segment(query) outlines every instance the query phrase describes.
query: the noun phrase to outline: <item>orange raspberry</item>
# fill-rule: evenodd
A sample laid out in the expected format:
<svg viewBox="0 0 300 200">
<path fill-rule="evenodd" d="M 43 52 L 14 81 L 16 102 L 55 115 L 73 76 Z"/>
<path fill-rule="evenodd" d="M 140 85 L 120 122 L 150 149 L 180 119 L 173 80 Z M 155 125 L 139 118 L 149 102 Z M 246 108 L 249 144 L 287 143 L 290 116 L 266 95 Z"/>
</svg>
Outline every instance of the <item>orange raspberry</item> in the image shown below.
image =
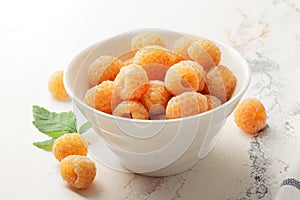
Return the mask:
<svg viewBox="0 0 300 200">
<path fill-rule="evenodd" d="M 207 100 L 206 96 L 196 92 L 185 92 L 177 96 L 171 98 L 167 105 L 166 111 L 166 115 L 167 119 L 171 119 L 185 117 L 198 114 L 207 111 L 208 107 Z"/>
<path fill-rule="evenodd" d="M 70 155 L 62 160 L 60 166 L 60 172 L 62 179 L 66 181 L 69 185 L 77 189 L 84 189 L 88 187 L 93 181 L 96 175 L 96 168 L 95 163 L 88 158 L 84 156 L 76 155 Z"/>
<path fill-rule="evenodd" d="M 164 114 L 165 112 L 166 106 L 171 96 L 167 89 L 165 87 L 164 82 L 156 80 L 154 81 L 149 81 L 150 85 L 148 89 L 141 99 L 141 102 L 149 112 L 151 116 L 154 115 Z"/>
<path fill-rule="evenodd" d="M 81 155 L 86 156 L 87 154 L 87 146 L 85 142 L 82 138 L 78 133 L 67 133 L 69 134 L 65 134 L 55 140 L 54 145 L 53 143 L 52 151 L 55 157 L 58 161 L 60 161 L 66 157 L 70 155 Z"/>
<path fill-rule="evenodd" d="M 215 67 L 207 74 L 206 79 L 207 88 L 208 88 L 210 94 L 217 97 L 223 102 L 225 102 L 230 99 L 235 89 L 236 84 L 237 80 L 235 76 L 227 67 L 223 66 L 218 66 L 216 67 Z"/>
<path fill-rule="evenodd" d="M 202 67 L 197 63 L 193 61 L 182 61 L 178 63 L 169 68 L 169 69 L 166 74 L 165 79 L 165 83 L 166 87 L 170 92 L 170 93 L 174 95 L 178 95 L 184 92 L 191 91 L 199 91 L 203 90 L 204 86 L 204 80 L 203 75 L 204 73 Z"/>
<path fill-rule="evenodd" d="M 188 36 L 185 36 L 181 37 L 177 40 L 174 42 L 173 47 L 174 52 L 178 53 L 181 56 L 186 59 L 190 59 L 189 55 L 188 54 L 188 49 L 191 44 L 195 41 L 196 41 L 196 40 Z"/>
<path fill-rule="evenodd" d="M 207 96 L 208 110 L 209 110 L 213 109 L 221 105 L 222 105 L 222 104 L 221 100 L 216 97 L 211 95 L 205 94 L 206 98 Z"/>
<path fill-rule="evenodd" d="M 50 78 L 48 82 L 48 88 L 50 92 L 53 96 L 55 98 L 63 100 L 68 99 L 69 99 L 69 97 L 66 91 L 64 86 L 63 79 L 64 71 L 56 71 Z"/>
<path fill-rule="evenodd" d="M 132 38 L 131 45 L 132 50 L 134 50 L 142 48 L 147 46 L 156 45 L 164 47 L 166 46 L 164 41 L 160 35 L 159 33 L 151 32 L 144 32 L 140 33 Z"/>
<path fill-rule="evenodd" d="M 121 69 L 114 82 L 115 90 L 115 94 L 120 96 L 121 99 L 126 100 L 140 100 L 145 93 L 149 86 L 149 80 L 145 70 L 140 66 L 135 64 L 131 64 L 131 65 L 126 66 Z M 113 98 L 118 98 L 114 96 Z"/>
<path fill-rule="evenodd" d="M 139 65 L 140 65 L 145 69 L 150 80 L 159 80 L 163 81 L 165 76 L 165 74 L 169 67 L 183 60 L 183 58 L 177 54 L 159 46 L 148 46 L 141 49 L 136 53 L 134 62 Z"/>
<path fill-rule="evenodd" d="M 264 127 L 266 123 L 266 111 L 264 105 L 257 99 L 253 98 L 249 98 L 242 101 L 237 107 L 234 112 L 235 121 L 238 127 L 239 127 L 245 132 L 249 134 L 253 134 L 256 133 Z"/>
<path fill-rule="evenodd" d="M 84 98 L 84 102 L 90 106 L 100 111 L 110 114 L 112 113 L 112 98 L 114 90 L 114 82 L 112 81 L 103 81 L 102 83 L 98 85 L 93 87 L 87 91 Z"/>
<path fill-rule="evenodd" d="M 106 80 L 110 80 L 113 81 L 119 72 L 120 70 L 124 65 L 124 63 L 120 60 L 119 59 L 112 56 L 103 55 L 97 59 L 89 66 L 88 71 L 88 79 L 90 87 L 92 87 L 101 83 Z"/>
<path fill-rule="evenodd" d="M 147 110 L 140 102 L 136 101 L 123 101 L 114 109 L 113 114 L 113 115 L 127 118 L 136 119 L 141 119 L 145 120 L 149 118 L 149 114 Z"/>
<path fill-rule="evenodd" d="M 218 65 L 220 61 L 221 57 L 221 52 L 217 45 L 211 41 L 207 40 L 201 40 L 191 44 L 188 49 L 188 53 L 190 58 L 194 60 L 204 67 L 204 69 L 207 73 L 213 67 Z"/>
</svg>

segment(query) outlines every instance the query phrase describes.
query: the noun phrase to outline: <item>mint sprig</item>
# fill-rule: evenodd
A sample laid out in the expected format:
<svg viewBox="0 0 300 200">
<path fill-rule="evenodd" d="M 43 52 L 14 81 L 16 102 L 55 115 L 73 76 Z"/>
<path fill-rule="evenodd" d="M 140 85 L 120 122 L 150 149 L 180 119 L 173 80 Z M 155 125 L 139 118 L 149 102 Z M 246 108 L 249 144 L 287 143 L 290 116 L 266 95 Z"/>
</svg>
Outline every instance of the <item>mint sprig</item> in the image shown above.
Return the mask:
<svg viewBox="0 0 300 200">
<path fill-rule="evenodd" d="M 34 105 L 32 109 L 34 121 L 32 122 L 35 127 L 41 132 L 52 138 L 48 140 L 41 142 L 34 142 L 33 145 L 39 148 L 46 150 L 51 150 L 54 142 L 57 138 L 66 133 L 79 133 L 81 134 L 87 131 L 91 126 L 90 122 L 88 122 L 84 123 L 77 131 L 77 123 L 75 114 L 72 112 L 60 112 L 62 113 L 51 112 L 44 108 L 39 106 Z"/>
<path fill-rule="evenodd" d="M 59 113 L 51 112 L 47 110 L 44 108 L 37 106 L 33 106 L 33 116 L 35 120 L 34 122 L 33 120 L 33 125 L 41 132 L 51 137 L 57 138 L 58 137 L 65 133 L 70 132 L 68 133 L 73 133 L 77 132 L 76 125 L 76 117 L 74 113 L 70 111 L 71 112 L 65 112 Z"/>
</svg>

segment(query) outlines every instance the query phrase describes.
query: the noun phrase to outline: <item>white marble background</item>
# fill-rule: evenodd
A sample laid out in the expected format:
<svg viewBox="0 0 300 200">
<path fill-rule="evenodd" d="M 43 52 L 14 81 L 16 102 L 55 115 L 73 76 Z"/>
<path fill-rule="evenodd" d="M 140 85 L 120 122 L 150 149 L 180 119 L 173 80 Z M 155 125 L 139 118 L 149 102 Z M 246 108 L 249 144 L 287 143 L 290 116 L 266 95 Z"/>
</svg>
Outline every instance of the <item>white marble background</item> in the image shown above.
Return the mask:
<svg viewBox="0 0 300 200">
<path fill-rule="evenodd" d="M 299 80 L 300 68 L 300 0 L 231 0 L 227 1 L 209 0 L 163 1 L 159 0 L 145 1 L 130 0 L 126 1 L 31 1 L 0 1 L 0 90 L 1 98 L 0 109 L 1 131 L 0 149 L 1 155 L 0 164 L 0 199 L 90 199 L 193 200 L 253 200 L 257 199 L 268 200 L 273 199 L 283 178 L 289 169 L 294 150 L 299 146 L 300 114 L 300 84 Z M 94 183 L 89 189 L 82 191 L 71 190 L 59 177 L 58 164 L 50 153 L 37 149 L 30 144 L 34 141 L 46 138 L 37 132 L 31 124 L 31 105 L 38 104 L 55 111 L 64 111 L 72 108 L 71 103 L 59 102 L 52 99 L 47 90 L 47 80 L 50 74 L 57 69 L 63 69 L 77 52 L 95 42 L 127 30 L 145 27 L 159 27 L 212 37 L 234 46 L 247 60 L 253 72 L 250 88 L 244 97 L 257 97 L 266 105 L 268 116 L 268 126 L 257 136 L 251 137 L 242 133 L 233 122 L 232 116 L 227 120 L 222 137 L 211 154 L 207 157 L 207 161 L 179 175 L 163 178 L 152 178 L 117 172 L 97 163 L 98 172 Z"/>
</svg>

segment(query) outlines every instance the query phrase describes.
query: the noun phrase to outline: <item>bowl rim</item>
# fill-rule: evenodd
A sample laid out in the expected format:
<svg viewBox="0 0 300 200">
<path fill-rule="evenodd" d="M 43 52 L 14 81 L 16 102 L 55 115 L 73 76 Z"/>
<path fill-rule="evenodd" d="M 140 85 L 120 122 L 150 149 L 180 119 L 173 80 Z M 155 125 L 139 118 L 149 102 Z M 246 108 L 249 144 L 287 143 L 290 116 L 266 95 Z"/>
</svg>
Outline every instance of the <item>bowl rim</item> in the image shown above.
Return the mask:
<svg viewBox="0 0 300 200">
<path fill-rule="evenodd" d="M 73 103 L 73 100 L 85 109 L 98 115 L 101 115 L 105 117 L 110 119 L 144 124 L 155 123 L 171 123 L 188 120 L 192 118 L 199 118 L 203 116 L 208 115 L 219 110 L 224 109 L 229 105 L 233 103 L 238 101 L 246 91 L 249 86 L 251 78 L 251 71 L 248 64 L 241 54 L 237 50 L 230 46 L 222 42 L 215 39 L 209 37 L 191 34 L 180 32 L 180 34 L 185 35 L 193 36 L 197 38 L 199 37 L 213 41 L 215 43 L 219 44 L 227 49 L 229 49 L 234 53 L 236 58 L 241 62 L 241 65 L 245 73 L 245 78 L 243 83 L 239 91 L 227 101 L 220 106 L 211 110 L 205 112 L 190 116 L 179 118 L 173 119 L 151 120 L 131 119 L 112 115 L 95 109 L 89 106 L 85 103 L 77 96 L 74 93 L 69 85 L 68 76 L 72 68 L 76 62 L 81 56 L 89 51 L 95 46 L 109 39 L 117 38 L 129 34 L 138 33 L 146 31 L 160 32 L 160 33 L 164 32 L 168 33 L 169 32 L 177 32 L 168 29 L 156 28 L 145 28 L 141 29 L 136 29 L 129 31 L 123 32 L 104 39 L 93 44 L 85 48 L 77 53 L 75 57 L 72 58 L 64 72 L 63 80 L 65 88 Z"/>
</svg>

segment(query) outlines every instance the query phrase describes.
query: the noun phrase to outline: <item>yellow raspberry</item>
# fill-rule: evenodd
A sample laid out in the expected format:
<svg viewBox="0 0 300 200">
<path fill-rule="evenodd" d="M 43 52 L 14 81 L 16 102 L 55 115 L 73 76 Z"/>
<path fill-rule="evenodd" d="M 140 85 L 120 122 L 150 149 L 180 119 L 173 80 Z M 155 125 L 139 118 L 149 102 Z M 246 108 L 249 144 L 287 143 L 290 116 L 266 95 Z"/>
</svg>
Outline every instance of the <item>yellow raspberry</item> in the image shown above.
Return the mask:
<svg viewBox="0 0 300 200">
<path fill-rule="evenodd" d="M 131 65 L 126 66 L 121 69 L 114 82 L 115 89 L 115 93 L 120 96 L 121 99 L 126 100 L 140 100 L 145 93 L 149 86 L 149 80 L 145 70 L 140 66 L 135 64 L 131 64 Z"/>
<path fill-rule="evenodd" d="M 139 65 L 143 67 L 145 69 L 150 80 L 159 80 L 163 81 L 164 79 L 165 74 L 169 67 L 183 60 L 184 60 L 181 56 L 162 47 L 158 46 L 148 46 L 141 49 L 136 53 L 134 62 Z"/>
<path fill-rule="evenodd" d="M 58 161 L 60 161 L 66 157 L 70 155 L 81 155 L 86 156 L 87 154 L 87 146 L 85 142 L 78 133 L 67 133 L 56 139 L 53 145 L 52 150 L 53 153 L 55 157 Z"/>
<path fill-rule="evenodd" d="M 207 88 L 208 88 L 210 94 L 217 97 L 223 102 L 225 102 L 230 99 L 234 91 L 236 86 L 237 80 L 235 76 L 227 67 L 223 66 L 218 66 L 216 67 L 215 67 L 207 74 L 206 79 Z"/>
<path fill-rule="evenodd" d="M 134 63 L 134 57 L 130 58 L 129 58 L 123 62 L 124 64 L 124 66 L 126 66 Z"/>
<path fill-rule="evenodd" d="M 205 94 L 206 98 L 207 96 L 208 110 L 211 110 L 221 105 L 222 105 L 222 104 L 221 100 L 216 97 L 211 95 Z"/>
<path fill-rule="evenodd" d="M 153 120 L 165 120 L 166 118 L 166 114 L 160 114 L 158 115 L 150 115 L 150 119 Z"/>
<path fill-rule="evenodd" d="M 154 115 L 164 114 L 165 112 L 166 106 L 171 96 L 167 89 L 165 87 L 164 82 L 156 80 L 152 81 L 149 81 L 150 85 L 148 89 L 140 101 L 142 101 L 141 102 L 149 112 L 151 116 Z"/>
<path fill-rule="evenodd" d="M 53 96 L 55 98 L 63 100 L 69 99 L 69 97 L 66 91 L 64 86 L 63 79 L 64 71 L 56 71 L 50 78 L 48 82 L 48 88 L 50 92 Z"/>
<path fill-rule="evenodd" d="M 190 64 L 194 69 L 197 73 L 197 74 L 199 81 L 199 85 L 197 91 L 200 92 L 205 88 L 205 77 L 206 73 L 201 65 L 200 66 L 197 62 L 191 61 L 186 61 L 190 63 Z"/>
<path fill-rule="evenodd" d="M 265 126 L 267 117 L 265 108 L 263 104 L 257 99 L 253 98 L 249 98 L 242 101 L 237 107 L 234 112 L 235 121 L 238 127 L 239 127 L 245 132 L 249 134 L 255 134 Z"/>
<path fill-rule="evenodd" d="M 135 63 L 139 65 L 143 66 L 147 64 L 158 64 L 165 65 L 169 67 L 178 62 L 184 59 L 179 55 L 175 53 L 170 51 L 167 49 L 160 46 L 156 46 L 154 45 L 152 46 L 148 46 L 141 49 L 135 54 Z"/>
<path fill-rule="evenodd" d="M 124 65 L 124 63 L 120 60 L 119 59 L 112 56 L 103 55 L 97 59 L 89 66 L 88 71 L 88 79 L 90 87 L 92 87 L 101 83 L 106 80 L 109 80 L 114 81 L 115 77 L 116 77 L 120 70 Z"/>
<path fill-rule="evenodd" d="M 205 84 L 204 89 L 200 92 L 203 94 L 210 94 L 206 81 Z"/>
<path fill-rule="evenodd" d="M 60 172 L 62 179 L 66 181 L 68 184 L 74 188 L 79 189 L 86 189 L 93 181 L 96 175 L 96 168 L 95 163 L 88 158 L 84 156 L 76 155 L 70 155 L 62 160 L 60 166 Z"/>
<path fill-rule="evenodd" d="M 166 115 L 167 119 L 172 119 L 190 116 L 198 114 L 207 111 L 208 107 L 207 100 L 206 96 L 196 92 L 185 92 L 177 96 L 171 98 L 167 105 L 166 111 Z"/>
<path fill-rule="evenodd" d="M 132 51 L 129 51 L 125 53 L 118 57 L 118 59 L 122 61 L 125 67 L 126 66 L 130 64 L 133 64 L 134 62 L 134 57 L 136 52 Z"/>
<path fill-rule="evenodd" d="M 147 64 L 143 66 L 143 67 L 146 72 L 149 79 L 150 80 L 156 80 L 163 81 L 165 77 L 165 75 L 167 71 L 169 68 L 168 66 L 160 64 Z"/>
<path fill-rule="evenodd" d="M 204 86 L 204 76 L 203 78 L 204 73 L 202 67 L 197 63 L 193 61 L 182 61 L 178 63 L 169 68 L 169 69 L 166 74 L 165 79 L 165 84 L 167 89 L 174 95 L 178 95 L 184 92 L 191 91 L 199 91 L 203 90 Z"/>
<path fill-rule="evenodd" d="M 121 55 L 117 58 L 123 62 L 126 61 L 126 60 L 134 57 L 136 52 L 132 51 L 126 51 L 126 52 L 121 54 Z"/>
<path fill-rule="evenodd" d="M 140 102 L 136 101 L 123 101 L 114 109 L 113 114 L 113 115 L 121 117 L 129 118 L 134 119 L 140 119 L 144 120 L 149 119 L 149 114 L 147 110 Z"/>
<path fill-rule="evenodd" d="M 144 32 L 140 33 L 132 38 L 131 45 L 132 50 L 134 50 L 142 48 L 147 46 L 156 45 L 164 47 L 166 46 L 164 41 L 160 35 L 159 33 L 151 32 Z"/>
<path fill-rule="evenodd" d="M 207 40 L 203 40 L 199 41 L 192 43 L 188 49 L 188 53 L 190 58 L 202 65 L 205 71 L 208 72 L 210 69 L 219 64 L 221 57 L 221 52 L 217 45 L 211 41 Z"/>
<path fill-rule="evenodd" d="M 103 81 L 102 83 L 98 85 L 93 87 L 87 91 L 84 98 L 84 102 L 90 106 L 100 111 L 110 114 L 112 113 L 112 98 L 114 90 L 114 82 L 112 81 Z"/>
<path fill-rule="evenodd" d="M 189 55 L 188 54 L 188 49 L 191 44 L 195 41 L 196 41 L 196 40 L 188 36 L 185 36 L 181 37 L 177 40 L 174 42 L 173 47 L 173 51 L 177 53 L 181 56 L 186 59 L 190 59 Z"/>
</svg>

